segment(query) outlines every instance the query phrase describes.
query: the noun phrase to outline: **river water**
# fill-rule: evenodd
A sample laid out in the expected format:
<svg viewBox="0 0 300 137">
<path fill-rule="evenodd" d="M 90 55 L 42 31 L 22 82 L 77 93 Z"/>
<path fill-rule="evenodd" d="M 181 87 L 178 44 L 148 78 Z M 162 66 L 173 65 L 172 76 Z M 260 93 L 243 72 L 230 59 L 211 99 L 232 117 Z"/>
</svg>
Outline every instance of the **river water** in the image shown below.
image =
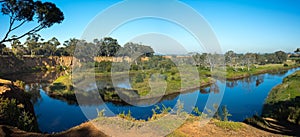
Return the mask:
<svg viewBox="0 0 300 137">
<path fill-rule="evenodd" d="M 18 75 L 18 79 L 25 81 L 26 85 L 26 91 L 32 93 L 32 101 L 34 104 L 35 113 L 37 117 L 40 131 L 50 133 L 63 131 L 94 118 L 97 116 L 97 110 L 101 110 L 105 108 L 106 112 L 106 116 L 114 116 L 114 114 L 118 114 L 123 112 L 128 113 L 129 109 L 132 116 L 137 119 L 146 119 L 152 115 L 152 109 L 156 107 L 155 105 L 162 107 L 162 105 L 173 108 L 175 105 L 178 99 L 182 100 L 187 111 L 191 110 L 194 105 L 202 111 L 209 97 L 216 95 L 223 95 L 220 106 L 226 105 L 229 112 L 232 116 L 228 120 L 237 121 L 243 121 L 245 118 L 253 116 L 255 114 L 261 114 L 263 104 L 270 90 L 275 86 L 281 83 L 284 77 L 291 74 L 300 68 L 282 72 L 262 74 L 238 80 L 222 82 L 223 81 L 217 81 L 216 85 L 197 90 L 192 90 L 186 93 L 169 95 L 161 99 L 161 101 L 155 104 L 150 104 L 146 101 L 139 102 L 139 106 L 135 106 L 122 103 L 109 102 L 81 105 L 75 103 L 67 100 L 53 98 L 47 95 L 46 88 L 57 75 L 58 74 L 48 74 L 49 76 L 30 74 Z M 121 79 L 117 85 L 124 87 L 128 87 L 126 79 Z M 105 85 L 105 79 L 99 82 Z M 8 79 L 14 79 L 14 77 L 5 77 Z"/>
</svg>

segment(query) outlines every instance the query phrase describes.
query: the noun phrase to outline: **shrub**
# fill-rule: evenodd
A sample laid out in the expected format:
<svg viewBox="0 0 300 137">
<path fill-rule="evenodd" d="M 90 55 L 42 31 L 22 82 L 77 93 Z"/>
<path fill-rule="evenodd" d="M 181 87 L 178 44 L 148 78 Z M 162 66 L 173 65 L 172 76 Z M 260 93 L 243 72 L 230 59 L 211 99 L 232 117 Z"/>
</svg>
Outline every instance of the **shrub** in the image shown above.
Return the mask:
<svg viewBox="0 0 300 137">
<path fill-rule="evenodd" d="M 285 63 L 283 66 L 286 67 L 290 66 L 289 65 Z"/>
<path fill-rule="evenodd" d="M 136 77 L 136 78 L 135 82 L 138 83 L 144 82 L 144 77 L 140 72 Z"/>
<path fill-rule="evenodd" d="M 5 124 L 18 127 L 19 128 L 22 130 L 29 131 L 37 131 L 37 127 L 35 124 L 35 119 L 33 115 L 28 112 L 27 113 L 24 109 L 24 105 L 22 104 L 18 104 L 18 102 L 14 99 L 6 99 L 0 98 L 0 121 L 4 122 L 0 124 Z"/>
</svg>

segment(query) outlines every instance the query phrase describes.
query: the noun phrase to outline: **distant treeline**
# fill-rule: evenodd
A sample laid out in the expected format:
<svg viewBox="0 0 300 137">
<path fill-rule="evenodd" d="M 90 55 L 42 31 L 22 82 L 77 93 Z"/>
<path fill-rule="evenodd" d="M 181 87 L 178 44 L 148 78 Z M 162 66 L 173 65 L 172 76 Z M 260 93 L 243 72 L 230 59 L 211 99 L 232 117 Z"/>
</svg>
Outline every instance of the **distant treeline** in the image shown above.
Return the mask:
<svg viewBox="0 0 300 137">
<path fill-rule="evenodd" d="M 23 44 L 18 40 L 13 40 L 11 43 L 11 48 L 9 48 L 5 45 L 1 44 L 0 47 L 0 55 L 13 55 L 18 56 L 29 55 L 36 56 L 40 55 L 45 56 L 74 56 L 74 52 L 79 54 L 82 52 L 84 53 L 89 52 L 93 52 L 92 55 L 95 56 L 105 56 L 109 57 L 116 56 L 128 56 L 130 57 L 138 53 L 145 56 L 151 56 L 154 54 L 154 50 L 149 46 L 129 42 L 122 47 L 118 44 L 117 40 L 110 37 L 106 37 L 100 40 L 96 39 L 92 42 L 88 42 L 84 40 L 80 40 L 78 39 L 72 38 L 62 43 L 58 41 L 58 39 L 54 37 L 47 41 L 43 40 L 40 35 L 30 35 Z M 92 54 L 87 54 L 90 55 Z"/>
<path fill-rule="evenodd" d="M 117 39 L 107 37 L 100 39 L 94 39 L 93 42 L 89 42 L 73 38 L 63 42 L 64 43 L 59 42 L 57 38 L 53 37 L 53 38 L 47 41 L 42 39 L 40 35 L 35 34 L 28 37 L 24 43 L 22 43 L 18 40 L 13 40 L 11 43 L 11 48 L 9 48 L 4 45 L 0 45 L 0 55 L 10 55 L 21 56 L 25 55 L 38 56 L 76 56 L 80 57 L 91 56 L 104 56 L 108 57 L 119 56 L 126 56 L 136 58 L 140 56 L 149 57 L 154 56 L 154 50 L 149 46 L 144 45 L 130 42 L 125 44 L 124 46 L 119 46 Z M 254 64 L 262 65 L 267 64 L 281 64 L 285 62 L 288 58 L 288 54 L 282 51 L 277 51 L 273 53 L 264 53 L 266 54 L 252 53 L 238 54 L 233 51 L 229 51 L 224 54 L 198 53 L 191 53 L 186 56 L 193 57 L 194 63 L 199 66 L 210 66 L 212 70 L 215 66 L 226 65 L 236 69 L 239 66 L 243 66 L 248 68 Z M 296 54 L 300 51 L 298 48 L 295 52 Z M 190 59 L 186 59 L 187 62 L 191 61 Z M 184 58 L 181 59 L 184 61 Z M 219 64 L 224 63 L 226 64 Z"/>
</svg>

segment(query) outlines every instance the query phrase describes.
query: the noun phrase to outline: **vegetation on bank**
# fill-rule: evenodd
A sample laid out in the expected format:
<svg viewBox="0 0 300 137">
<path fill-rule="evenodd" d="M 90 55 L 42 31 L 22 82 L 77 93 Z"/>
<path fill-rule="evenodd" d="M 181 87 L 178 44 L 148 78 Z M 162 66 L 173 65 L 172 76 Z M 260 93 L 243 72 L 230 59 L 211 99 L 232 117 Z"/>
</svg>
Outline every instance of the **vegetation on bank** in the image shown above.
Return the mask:
<svg viewBox="0 0 300 137">
<path fill-rule="evenodd" d="M 300 94 L 299 90 L 300 86 L 300 71 L 298 71 L 290 75 L 285 78 L 284 77 L 283 83 L 273 88 L 266 100 L 263 110 L 262 115 L 264 117 L 269 117 L 273 118 L 277 120 L 282 120 L 292 122 L 292 123 L 300 125 Z"/>
<path fill-rule="evenodd" d="M 282 71 L 287 70 L 293 68 L 299 67 L 299 64 L 295 64 L 289 63 L 291 64 L 272 64 L 260 65 L 256 65 L 250 68 L 249 71 L 244 69 L 244 70 L 240 68 L 238 70 L 240 71 L 236 71 L 232 68 L 228 67 L 226 73 L 226 79 L 229 80 L 234 80 L 243 78 L 248 77 L 252 75 L 256 75 L 265 73 L 269 73 Z"/>
<path fill-rule="evenodd" d="M 144 120 L 138 120 L 132 117 L 130 111 L 121 113 L 115 117 L 106 117 L 103 110 L 98 112 L 98 116 L 93 122 L 101 127 L 101 126 L 108 127 L 116 127 L 113 129 L 118 129 L 122 133 L 133 131 L 136 132 L 136 128 L 143 131 L 147 129 L 145 133 L 149 132 L 153 132 L 157 135 L 163 131 L 163 133 L 172 132 L 172 133 L 166 136 L 178 136 L 185 135 L 178 131 L 178 126 L 185 126 L 186 124 L 193 123 L 199 121 L 206 120 L 208 114 L 202 113 L 196 107 L 194 110 L 195 113 L 189 114 L 183 110 L 183 103 L 178 101 L 175 108 L 173 109 L 164 106 L 160 107 L 156 106 L 153 110 L 153 115 L 148 118 L 147 122 Z M 227 131 L 237 131 L 244 128 L 243 123 L 237 122 L 227 121 L 225 117 L 222 117 L 229 115 L 228 111 L 225 105 L 219 109 L 217 114 L 209 121 L 216 126 Z"/>
<path fill-rule="evenodd" d="M 29 112 L 25 111 L 24 106 L 23 104 L 19 103 L 18 102 L 16 99 L 0 98 L 0 123 L 3 124 L 17 127 L 22 130 L 29 131 L 38 131 L 35 121 L 35 119 L 33 115 Z"/>
<path fill-rule="evenodd" d="M 30 98 L 30 94 L 24 92 L 25 84 L 24 82 L 18 80 L 14 82 L 8 80 L 0 79 L 0 125 L 8 125 L 12 126 L 17 127 L 22 130 L 29 131 L 33 131 L 37 132 L 39 131 L 36 118 L 34 114 L 33 106 L 31 103 Z"/>
<path fill-rule="evenodd" d="M 148 61 L 140 62 L 139 61 L 137 65 L 132 63 L 130 70 L 129 69 L 130 77 L 131 89 L 124 89 L 117 87 L 114 88 L 111 79 L 112 62 L 100 62 L 95 64 L 95 71 L 96 81 L 104 79 L 109 83 L 103 87 L 99 91 L 104 100 L 111 101 L 120 101 L 120 99 L 115 91 L 115 88 L 119 88 L 119 90 L 125 90 L 124 95 L 129 97 L 133 95 L 137 95 L 141 97 L 148 98 L 159 96 L 163 94 L 166 95 L 176 93 L 207 86 L 214 83 L 214 79 L 211 77 L 212 73 L 207 69 L 198 67 L 199 78 L 198 81 L 194 74 L 186 72 L 190 72 L 192 68 L 186 67 L 182 67 L 185 73 L 181 74 L 178 67 L 175 66 L 173 62 L 167 59 L 160 57 L 152 57 Z M 231 68 L 227 68 L 226 77 L 228 79 L 238 79 L 258 74 L 272 72 L 276 72 L 293 68 L 299 66 L 295 64 L 288 64 L 288 66 L 281 64 L 268 64 L 266 65 L 257 65 L 247 70 L 239 68 L 238 67 L 236 71 Z M 74 88 L 71 81 L 71 75 L 60 76 L 57 80 L 56 79 L 53 83 L 49 88 L 52 95 L 56 95 L 64 97 L 70 99 L 76 100 L 73 89 Z M 116 63 L 120 69 L 113 73 L 119 77 L 124 76 L 125 72 L 122 72 L 123 65 L 127 65 L 122 63 Z M 183 78 L 188 77 L 188 80 Z M 85 65 L 91 65 L 90 63 Z M 99 89 L 102 86 L 98 86 Z M 113 68 L 113 69 L 117 69 L 119 68 Z M 82 77 L 78 75 L 77 77 Z"/>
</svg>

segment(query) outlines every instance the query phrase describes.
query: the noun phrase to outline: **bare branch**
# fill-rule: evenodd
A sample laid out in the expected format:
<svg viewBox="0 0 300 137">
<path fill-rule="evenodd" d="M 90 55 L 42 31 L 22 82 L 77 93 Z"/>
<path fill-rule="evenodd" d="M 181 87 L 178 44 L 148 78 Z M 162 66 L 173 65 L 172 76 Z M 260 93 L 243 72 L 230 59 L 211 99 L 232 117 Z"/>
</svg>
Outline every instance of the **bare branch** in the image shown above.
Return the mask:
<svg viewBox="0 0 300 137">
<path fill-rule="evenodd" d="M 28 21 L 24 21 L 17 26 L 11 29 L 11 31 L 13 31 L 18 28 L 22 26 L 23 24 L 27 22 Z"/>
<path fill-rule="evenodd" d="M 0 41 L 0 43 L 7 42 L 15 40 L 22 38 L 27 35 L 33 34 L 39 31 L 44 28 L 46 27 L 43 25 L 39 25 L 37 26 L 31 30 L 24 34 L 20 36 L 8 39 Z"/>
<path fill-rule="evenodd" d="M 3 39 L 2 39 L 0 43 L 2 43 L 6 40 L 4 39 L 7 39 L 9 35 L 12 30 L 12 27 L 15 21 L 15 18 L 12 17 L 14 16 L 10 16 L 10 21 L 9 28 Z"/>
</svg>

